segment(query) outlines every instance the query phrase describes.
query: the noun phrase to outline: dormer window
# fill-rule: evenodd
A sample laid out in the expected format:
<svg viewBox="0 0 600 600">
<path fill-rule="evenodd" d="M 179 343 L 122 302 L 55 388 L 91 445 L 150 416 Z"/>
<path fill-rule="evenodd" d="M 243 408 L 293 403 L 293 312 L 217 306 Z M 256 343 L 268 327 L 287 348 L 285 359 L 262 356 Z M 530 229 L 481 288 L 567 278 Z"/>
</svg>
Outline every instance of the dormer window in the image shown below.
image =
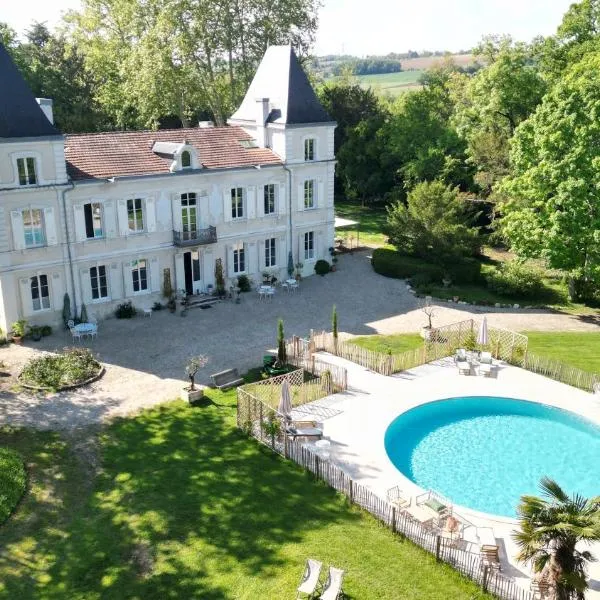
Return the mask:
<svg viewBox="0 0 600 600">
<path fill-rule="evenodd" d="M 34 157 L 17 158 L 17 166 L 19 181 L 19 185 L 23 186 L 30 185 L 37 185 L 36 165 Z"/>
<path fill-rule="evenodd" d="M 171 160 L 169 171 L 174 172 L 186 169 L 198 169 L 202 166 L 199 160 L 196 149 L 185 140 L 182 142 L 173 142 L 159 141 L 153 143 L 152 150 L 159 157 Z"/>
<path fill-rule="evenodd" d="M 192 164 L 192 160 L 190 152 L 186 150 L 184 150 L 181 154 L 181 164 L 182 168 L 191 168 Z"/>
<path fill-rule="evenodd" d="M 304 140 L 304 161 L 315 161 L 315 138 L 309 138 Z"/>
</svg>

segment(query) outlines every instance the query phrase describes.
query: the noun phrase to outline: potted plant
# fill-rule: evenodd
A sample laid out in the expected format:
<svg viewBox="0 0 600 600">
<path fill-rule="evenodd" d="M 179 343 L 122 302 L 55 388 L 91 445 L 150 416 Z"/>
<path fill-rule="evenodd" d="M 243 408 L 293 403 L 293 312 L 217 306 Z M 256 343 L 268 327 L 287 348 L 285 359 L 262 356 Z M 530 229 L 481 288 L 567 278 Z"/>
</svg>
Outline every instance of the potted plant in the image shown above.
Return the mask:
<svg viewBox="0 0 600 600">
<path fill-rule="evenodd" d="M 331 269 L 332 272 L 335 272 L 337 268 L 337 264 L 338 260 L 337 256 L 334 255 L 332 258 L 332 262 Z"/>
<path fill-rule="evenodd" d="M 34 342 L 35 341 L 40 341 L 42 337 L 43 333 L 42 331 L 42 327 L 40 326 L 32 325 L 34 326 L 29 326 L 28 330 L 28 334 Z"/>
<path fill-rule="evenodd" d="M 296 271 L 295 276 L 296 281 L 300 281 L 302 277 L 302 271 L 304 266 L 302 262 L 298 262 L 295 266 Z"/>
<path fill-rule="evenodd" d="M 269 273 L 270 272 L 266 270 L 262 272 L 263 284 L 270 284 L 271 278 L 271 274 Z"/>
<path fill-rule="evenodd" d="M 206 365 L 208 361 L 207 357 L 203 355 L 198 355 L 190 358 L 185 368 L 186 373 L 190 381 L 190 386 L 182 388 L 183 398 L 192 404 L 201 400 L 204 394 L 204 386 L 195 387 L 195 377 L 199 369 L 200 369 Z"/>
<path fill-rule="evenodd" d="M 167 306 L 168 310 L 172 313 L 175 313 L 177 306 L 176 299 L 176 295 L 171 295 L 167 302 Z"/>
<path fill-rule="evenodd" d="M 22 340 L 24 336 L 27 325 L 27 321 L 25 319 L 21 319 L 13 323 L 12 328 L 12 333 L 11 335 L 13 343 L 18 344 L 22 344 Z"/>
<path fill-rule="evenodd" d="M 426 325 L 422 327 L 421 332 L 421 337 L 426 341 L 430 341 L 432 336 L 432 332 L 433 328 L 432 323 L 432 319 L 436 312 L 435 307 L 428 302 L 425 302 L 421 308 L 421 311 L 426 315 L 428 320 Z"/>
</svg>

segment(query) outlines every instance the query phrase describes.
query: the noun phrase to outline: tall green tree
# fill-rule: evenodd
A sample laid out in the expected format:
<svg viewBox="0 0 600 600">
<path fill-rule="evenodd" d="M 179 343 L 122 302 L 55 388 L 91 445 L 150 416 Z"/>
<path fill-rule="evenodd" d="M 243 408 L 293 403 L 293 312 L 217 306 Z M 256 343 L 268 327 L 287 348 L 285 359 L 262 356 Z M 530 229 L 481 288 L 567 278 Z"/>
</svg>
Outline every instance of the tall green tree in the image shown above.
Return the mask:
<svg viewBox="0 0 600 600">
<path fill-rule="evenodd" d="M 506 198 L 501 207 L 501 229 L 513 250 L 523 258 L 540 257 L 546 259 L 550 266 L 570 272 L 574 280 L 587 279 L 600 282 L 600 146 L 600 53 L 589 55 L 580 63 L 571 68 L 563 78 L 545 97 L 533 115 L 518 127 L 511 143 L 511 173 L 498 188 Z"/>
<path fill-rule="evenodd" d="M 535 572 L 544 574 L 549 582 L 556 600 L 583 600 L 588 586 L 586 579 L 586 563 L 596 560 L 589 551 L 580 549 L 581 544 L 600 541 L 600 496 L 588 499 L 578 495 L 568 496 L 556 482 L 548 478 L 543 478 L 540 485 L 543 497 L 523 496 L 517 510 L 520 528 L 513 536 L 519 548 L 518 560 L 525 562 L 532 561 Z"/>
</svg>

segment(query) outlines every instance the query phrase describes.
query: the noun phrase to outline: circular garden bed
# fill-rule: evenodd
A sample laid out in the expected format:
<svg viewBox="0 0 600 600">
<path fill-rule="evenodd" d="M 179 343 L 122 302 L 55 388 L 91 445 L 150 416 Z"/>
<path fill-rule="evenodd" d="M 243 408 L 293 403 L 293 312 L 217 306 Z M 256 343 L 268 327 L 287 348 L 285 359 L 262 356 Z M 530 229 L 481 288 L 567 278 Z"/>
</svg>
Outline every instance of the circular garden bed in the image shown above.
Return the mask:
<svg viewBox="0 0 600 600">
<path fill-rule="evenodd" d="M 19 376 L 19 382 L 26 388 L 38 390 L 59 391 L 73 388 L 88 384 L 100 377 L 104 371 L 103 367 L 93 356 L 89 349 L 83 348 L 67 348 L 63 353 L 56 355 L 48 355 L 33 359 L 28 362 Z"/>
<path fill-rule="evenodd" d="M 9 449 L 0 447 L 0 525 L 6 521 L 25 492 L 27 477 L 24 464 L 19 454 Z"/>
</svg>

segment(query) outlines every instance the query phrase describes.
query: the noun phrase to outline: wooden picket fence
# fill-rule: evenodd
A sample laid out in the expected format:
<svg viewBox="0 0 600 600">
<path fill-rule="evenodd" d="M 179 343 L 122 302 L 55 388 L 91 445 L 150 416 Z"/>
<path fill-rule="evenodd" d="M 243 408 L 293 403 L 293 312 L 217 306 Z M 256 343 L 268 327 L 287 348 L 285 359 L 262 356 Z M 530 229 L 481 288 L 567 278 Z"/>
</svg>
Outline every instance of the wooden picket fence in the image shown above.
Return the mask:
<svg viewBox="0 0 600 600">
<path fill-rule="evenodd" d="M 570 366 L 556 360 L 541 357 L 527 352 L 521 366 L 530 371 L 583 390 L 592 393 L 600 393 L 600 374 L 583 371 L 575 367 Z"/>
<path fill-rule="evenodd" d="M 295 462 L 347 497 L 349 501 L 367 511 L 395 533 L 401 535 L 436 556 L 437 560 L 448 564 L 461 573 L 475 581 L 485 591 L 504 600 L 534 600 L 533 593 L 520 587 L 512 580 L 499 571 L 490 568 L 482 562 L 480 555 L 458 547 L 449 540 L 426 528 L 400 509 L 379 496 L 365 486 L 355 481 L 339 467 L 329 460 L 325 459 L 309 446 L 292 440 L 283 431 L 276 434 L 263 424 L 272 423 L 276 416 L 274 409 L 250 393 L 245 385 L 237 389 L 238 399 L 237 424 L 242 430 L 284 457 Z"/>
</svg>

